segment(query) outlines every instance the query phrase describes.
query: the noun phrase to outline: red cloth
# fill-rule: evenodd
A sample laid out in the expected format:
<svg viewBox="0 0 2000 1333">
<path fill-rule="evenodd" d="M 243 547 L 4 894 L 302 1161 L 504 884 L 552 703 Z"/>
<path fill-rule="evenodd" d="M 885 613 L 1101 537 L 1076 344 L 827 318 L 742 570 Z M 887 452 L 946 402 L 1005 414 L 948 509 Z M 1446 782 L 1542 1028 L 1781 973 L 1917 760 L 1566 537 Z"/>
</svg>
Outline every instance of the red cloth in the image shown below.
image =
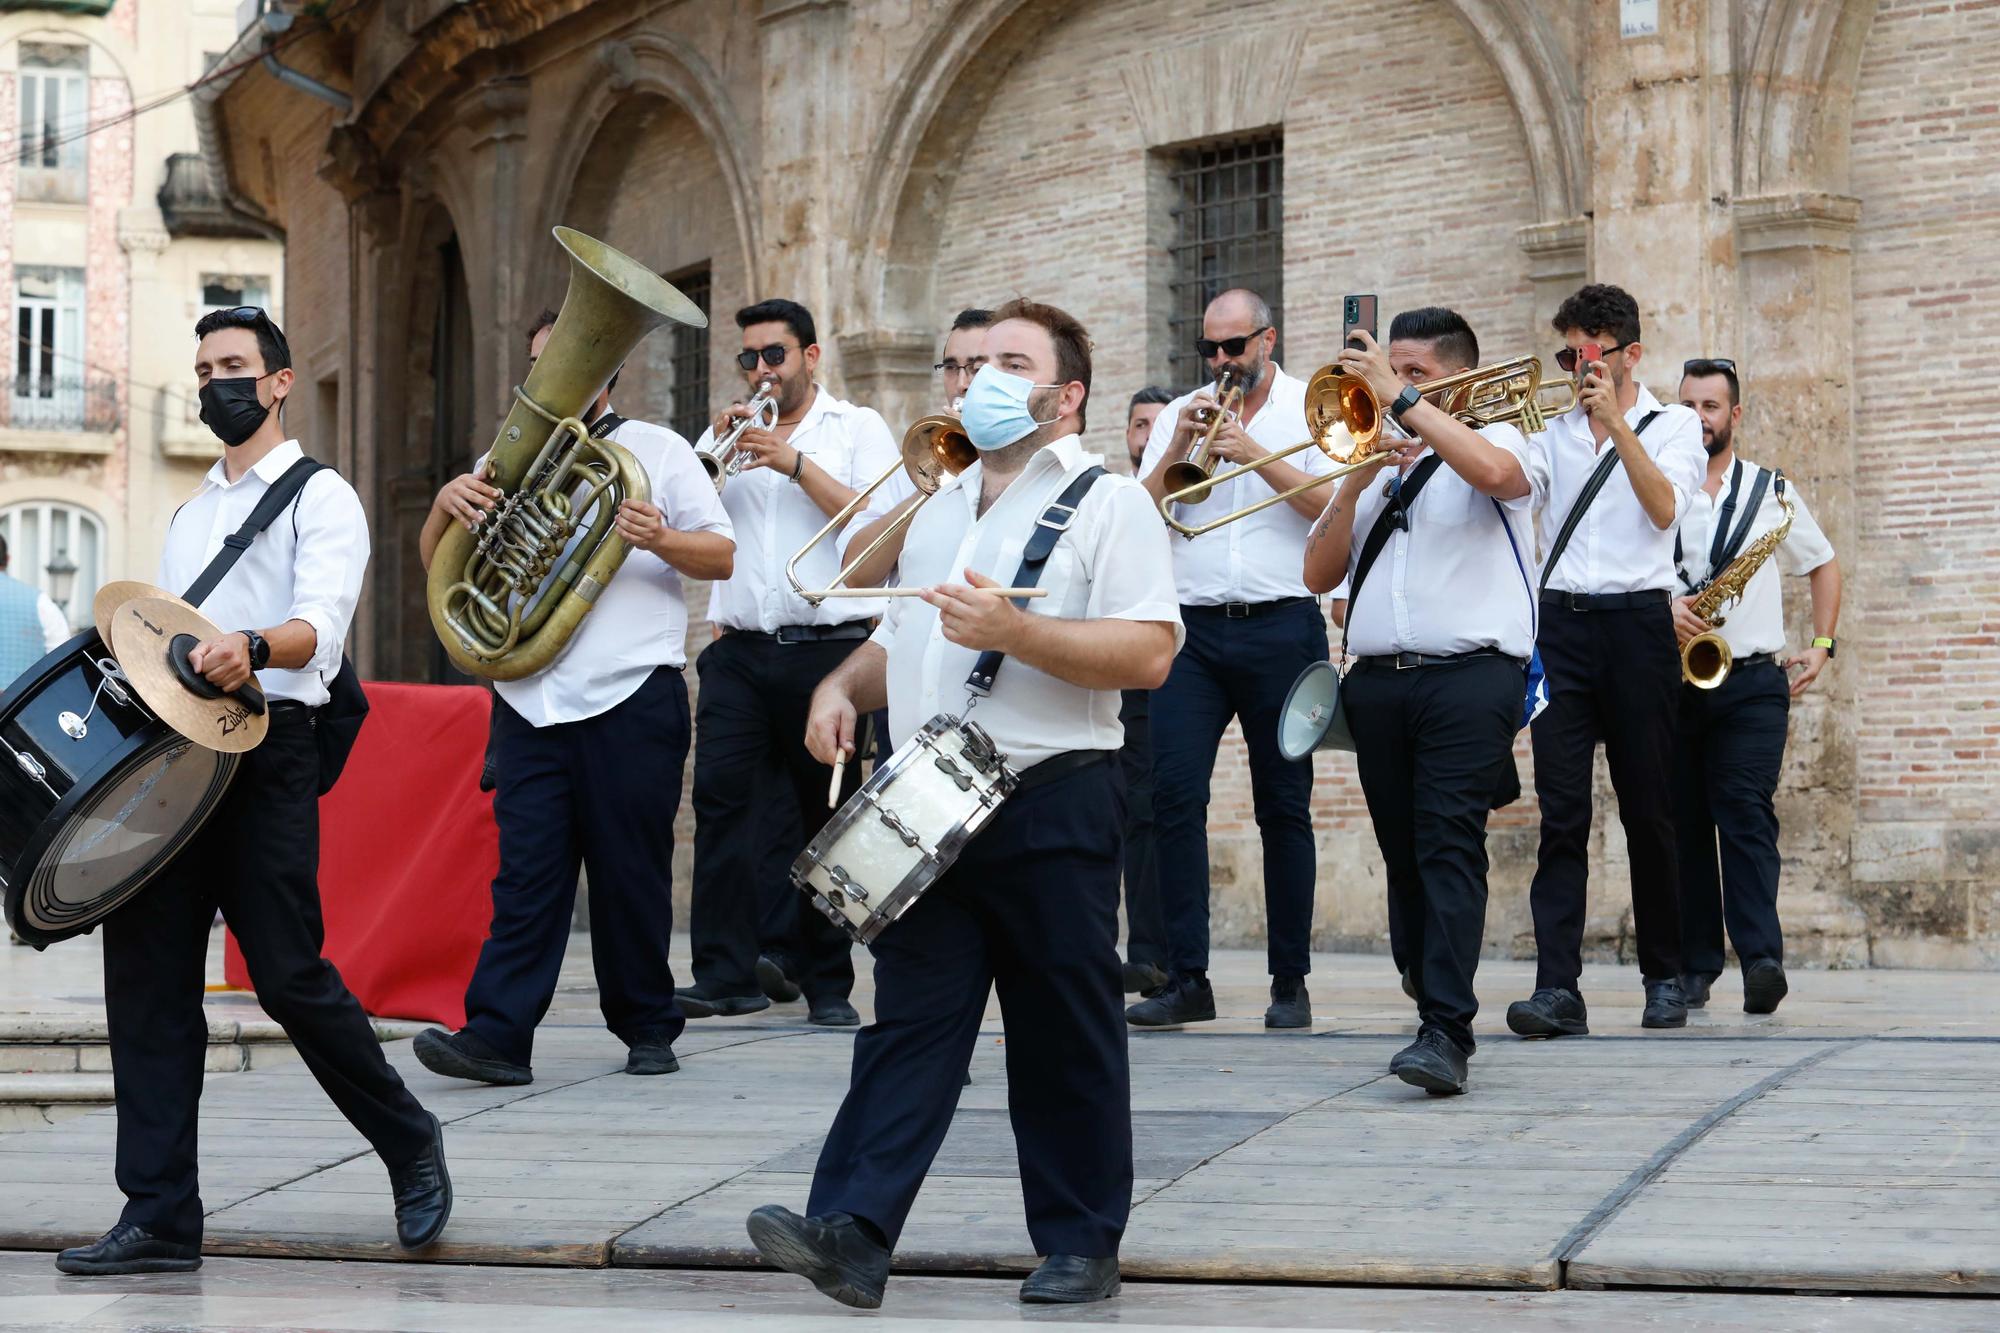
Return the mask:
<svg viewBox="0 0 2000 1333">
<path fill-rule="evenodd" d="M 368 683 L 370 710 L 339 783 L 321 802 L 320 890 L 326 930 L 325 952 L 370 1015 L 436 1021 L 456 1030 L 464 1021 L 464 994 L 492 918 L 490 887 L 499 865 L 492 795 L 478 790 L 489 726 L 490 695 L 478 687 Z M 225 978 L 233 986 L 251 988 L 247 968 L 233 938 L 226 940 Z"/>
</svg>

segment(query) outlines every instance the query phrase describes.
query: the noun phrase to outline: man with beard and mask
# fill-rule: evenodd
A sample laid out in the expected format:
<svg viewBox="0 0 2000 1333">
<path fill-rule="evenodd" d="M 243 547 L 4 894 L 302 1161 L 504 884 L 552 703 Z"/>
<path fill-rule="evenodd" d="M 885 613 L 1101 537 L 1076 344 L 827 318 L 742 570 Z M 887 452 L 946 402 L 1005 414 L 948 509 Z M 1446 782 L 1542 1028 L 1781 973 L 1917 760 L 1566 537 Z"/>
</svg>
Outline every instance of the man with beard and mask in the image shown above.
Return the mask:
<svg viewBox="0 0 2000 1333">
<path fill-rule="evenodd" d="M 964 427 L 982 455 L 915 515 L 902 557 L 902 583 L 925 591 L 894 601 L 880 629 L 815 691 L 806 742 L 822 762 L 852 753 L 857 714 L 888 704 L 899 743 L 940 713 L 963 714 L 975 688 L 986 690 L 975 715 L 1021 783 L 934 884 L 874 940 L 876 1020 L 856 1037 L 850 1087 L 819 1155 L 805 1217 L 773 1204 L 752 1212 L 747 1229 L 763 1257 L 851 1307 L 878 1307 L 897 1238 L 954 1115 L 964 1066 L 996 986 L 1005 1028 L 1009 1096 L 1029 1234 L 1044 1260 L 1020 1290 L 1024 1302 L 1086 1302 L 1113 1296 L 1133 1180 L 1130 1086 L 1117 950 L 1121 809 L 1119 691 L 1157 686 L 1166 676 L 1181 633 L 1163 530 L 1143 490 L 1081 449 L 1091 370 L 1089 337 L 1075 319 L 1053 307 L 1018 299 L 999 309 L 964 407 Z M 1038 578 L 1045 599 L 1015 602 L 984 590 Z M 1043 529 L 1060 533 L 1039 565 L 1023 560 L 1030 538 Z"/>
<path fill-rule="evenodd" d="M 128 1200 L 118 1223 L 96 1243 L 61 1252 L 55 1263 L 64 1273 L 97 1275 L 198 1269 L 204 1214 L 198 1187 L 197 1124 L 208 1030 L 202 1007 L 205 957 L 218 907 L 241 948 L 261 1006 L 282 1028 L 326 1093 L 388 1167 L 400 1245 L 413 1250 L 434 1242 L 448 1220 L 452 1198 L 439 1121 L 420 1105 L 385 1058 L 369 1019 L 322 952 L 323 930 L 317 881 L 319 768 L 314 716 L 329 700 L 370 554 L 365 514 L 354 489 L 331 468 L 313 472 L 285 510 L 252 540 L 200 604 L 205 616 L 229 630 L 191 650 L 189 665 L 225 692 L 255 681 L 269 703 L 266 740 L 247 753 L 222 804 L 186 848 L 148 887 L 104 921 L 103 960 L 117 1116 L 116 1181 Z M 282 425 L 282 406 L 295 380 L 286 339 L 262 309 L 239 307 L 208 313 L 195 325 L 201 419 L 228 447 L 168 526 L 158 582 L 172 592 L 190 588 L 271 490 L 305 455 Z"/>
<path fill-rule="evenodd" d="M 1325 491 L 1312 490 L 1202 536 L 1169 541 L 1187 640 L 1168 680 L 1151 698 L 1155 838 L 1161 901 L 1169 944 L 1167 989 L 1128 1010 L 1133 1026 L 1169 1027 L 1216 1017 L 1208 978 L 1210 865 L 1206 827 L 1211 777 L 1224 731 L 1233 718 L 1239 720 L 1248 750 L 1254 813 L 1261 834 L 1271 996 L 1264 1023 L 1269 1028 L 1309 1028 L 1313 1019 L 1304 980 L 1308 970 L 1317 855 L 1309 812 L 1313 766 L 1286 762 L 1278 748 L 1279 717 L 1292 683 L 1309 663 L 1327 659 L 1325 618 L 1300 577 L 1306 535 L 1325 504 Z M 1309 438 L 1304 415 L 1305 383 L 1286 374 L 1271 357 L 1278 337 L 1268 304 L 1254 292 L 1233 288 L 1210 301 L 1195 348 L 1218 378 L 1228 371 L 1245 392 L 1239 411 L 1217 433 L 1211 462 L 1216 471 L 1237 467 Z M 1161 410 L 1142 463 L 1143 485 L 1157 503 L 1168 493 L 1167 466 L 1184 459 L 1206 431 L 1218 390 L 1213 382 Z M 1303 483 L 1332 466 L 1322 451 L 1312 449 L 1214 489 L 1203 502 L 1180 509 L 1191 526 Z"/>
<path fill-rule="evenodd" d="M 1509 1029 L 1530 1038 L 1581 1035 L 1589 1030 L 1580 988 L 1596 746 L 1602 740 L 1628 848 L 1634 931 L 1645 992 L 1644 1027 L 1684 1027 L 1675 835 L 1671 781 L 1681 675 L 1670 604 L 1675 527 L 1702 482 L 1700 422 L 1688 407 L 1661 404 L 1636 377 L 1642 351 L 1638 304 L 1621 288 L 1593 283 L 1565 299 L 1550 323 L 1566 342 L 1555 358 L 1560 368 L 1579 377 L 1578 403 L 1534 437 L 1533 465 L 1547 481 L 1540 521 L 1542 560 L 1538 643 L 1550 702 L 1532 725 L 1534 783 L 1542 814 L 1538 863 L 1530 894 L 1537 946 L 1537 978 L 1532 996 L 1508 1007 Z"/>
<path fill-rule="evenodd" d="M 775 878 L 772 839 L 783 838 L 794 857 L 829 819 L 829 769 L 807 751 L 802 739 L 812 692 L 868 635 L 884 599 L 830 598 L 815 607 L 797 595 L 786 578 L 786 565 L 856 493 L 900 458 L 897 442 L 877 412 L 838 399 L 814 382 L 821 353 L 811 312 L 794 301 L 771 298 L 736 312 L 743 342 L 737 360 L 752 396 L 768 381 L 778 412 L 770 427 L 752 426 L 739 438 L 746 463 L 721 491 L 737 540 L 733 574 L 710 590 L 709 614 L 718 635 L 699 655 L 693 802 L 696 820 L 691 915 L 694 985 L 676 996 L 688 1018 L 747 1014 L 769 1007 L 769 992 L 802 991 L 816 1026 L 854 1026 L 860 1021 L 848 998 L 854 981 L 849 937 L 788 883 Z M 827 587 L 840 568 L 833 544 L 821 542 L 798 566 L 806 587 Z M 742 401 L 720 416 L 696 445 L 703 452 L 749 412 Z M 838 799 L 845 801 L 861 783 L 858 764 L 845 769 Z M 791 815 L 772 806 L 789 798 Z"/>
<path fill-rule="evenodd" d="M 550 665 L 519 679 L 496 681 L 491 738 L 501 867 L 492 884 L 492 922 L 465 996 L 466 1023 L 456 1034 L 430 1028 L 414 1040 L 415 1056 L 436 1074 L 498 1085 L 530 1084 L 534 1032 L 553 999 L 571 925 L 580 867 L 590 869 L 589 913 L 595 970 L 606 1027 L 627 1045 L 626 1074 L 659 1076 L 679 1069 L 672 1045 L 683 1029 L 668 959 L 672 906 L 673 810 L 678 807 L 691 730 L 684 666 L 687 617 L 682 578 L 725 579 L 733 561 L 732 527 L 710 482 L 683 437 L 658 425 L 621 418 L 610 407 L 616 375 L 582 414 L 592 435 L 630 450 L 649 480 L 650 500 L 624 499 L 612 519 L 632 552 Z M 452 522 L 474 530 L 501 493 L 482 479 L 485 458 L 441 489 L 420 538 L 419 555 L 426 570 Z M 531 367 L 549 342 L 557 312 L 545 309 L 529 328 L 527 348 Z M 586 510 L 571 545 L 581 541 L 597 516 Z"/>
<path fill-rule="evenodd" d="M 1789 704 L 1818 678 L 1834 651 L 1842 581 L 1833 550 L 1789 479 L 1738 457 L 1732 437 L 1742 413 L 1735 362 L 1704 358 L 1685 362 L 1679 400 L 1700 418 L 1708 463 L 1705 485 L 1693 497 L 1677 534 L 1678 593 L 1673 604 L 1676 635 L 1682 644 L 1711 627 L 1692 611 L 1692 600 L 1747 546 L 1782 522 L 1781 492 L 1794 508 L 1789 533 L 1749 581 L 1740 600 L 1725 606 L 1718 631 L 1733 652 L 1731 671 L 1713 690 L 1682 683 L 1675 779 L 1684 987 L 1690 1007 L 1706 1005 L 1712 985 L 1724 969 L 1724 924 L 1742 970 L 1746 1013 L 1771 1014 L 1788 991 L 1777 902 L 1781 865 L 1775 797 L 1786 740 Z M 1814 635 L 1806 651 L 1787 657 L 1780 573 L 1808 577 Z"/>
</svg>

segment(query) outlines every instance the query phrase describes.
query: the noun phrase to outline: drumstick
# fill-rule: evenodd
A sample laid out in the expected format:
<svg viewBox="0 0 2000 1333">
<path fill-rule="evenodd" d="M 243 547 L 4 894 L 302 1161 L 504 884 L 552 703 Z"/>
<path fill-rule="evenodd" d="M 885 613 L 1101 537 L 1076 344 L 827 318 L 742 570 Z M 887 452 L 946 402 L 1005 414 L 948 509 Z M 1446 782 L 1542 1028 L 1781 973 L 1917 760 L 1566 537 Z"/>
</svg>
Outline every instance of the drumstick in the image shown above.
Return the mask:
<svg viewBox="0 0 2000 1333">
<path fill-rule="evenodd" d="M 864 588 L 843 588 L 816 590 L 808 595 L 808 599 L 815 602 L 823 598 L 842 597 L 878 598 L 885 597 L 920 596 L 928 589 L 917 587 Z M 980 590 L 1005 598 L 1039 598 L 1047 596 L 1047 590 L 1042 588 L 1017 588 L 989 588 Z"/>
<path fill-rule="evenodd" d="M 846 760 L 846 755 L 844 749 L 836 758 L 832 766 L 832 777 L 829 789 L 828 801 L 829 809 L 837 809 L 839 804 L 839 793 Z"/>
</svg>

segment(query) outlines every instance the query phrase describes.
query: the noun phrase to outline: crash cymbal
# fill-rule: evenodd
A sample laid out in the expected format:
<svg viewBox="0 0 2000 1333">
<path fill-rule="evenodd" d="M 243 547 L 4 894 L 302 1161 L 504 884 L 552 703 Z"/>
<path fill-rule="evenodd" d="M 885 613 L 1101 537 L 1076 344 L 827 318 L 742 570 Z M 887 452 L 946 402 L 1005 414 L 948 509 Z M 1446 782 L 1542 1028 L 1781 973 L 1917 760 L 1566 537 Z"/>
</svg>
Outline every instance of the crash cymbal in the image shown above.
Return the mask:
<svg viewBox="0 0 2000 1333">
<path fill-rule="evenodd" d="M 266 736 L 269 723 L 262 696 L 253 682 L 233 694 L 205 697 L 198 690 L 211 688 L 185 665 L 185 652 L 200 642 L 219 637 L 221 631 L 198 611 L 176 598 L 158 594 L 130 599 L 113 613 L 109 646 L 129 682 L 149 709 L 167 725 L 196 743 L 218 752 L 239 753 L 255 748 Z"/>
<path fill-rule="evenodd" d="M 100 637 L 107 647 L 111 646 L 111 621 L 116 612 L 125 603 L 139 597 L 157 597 L 175 601 L 183 601 L 164 590 L 145 582 L 126 580 L 104 584 L 93 597 L 93 621 Z"/>
</svg>

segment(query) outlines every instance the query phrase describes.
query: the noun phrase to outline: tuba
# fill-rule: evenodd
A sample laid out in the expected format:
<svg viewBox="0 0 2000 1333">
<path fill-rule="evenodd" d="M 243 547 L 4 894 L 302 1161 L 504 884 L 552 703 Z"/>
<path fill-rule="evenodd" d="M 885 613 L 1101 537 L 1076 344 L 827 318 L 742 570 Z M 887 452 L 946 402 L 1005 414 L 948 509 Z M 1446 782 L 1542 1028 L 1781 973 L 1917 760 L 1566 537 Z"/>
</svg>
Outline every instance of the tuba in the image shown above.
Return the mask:
<svg viewBox="0 0 2000 1333">
<path fill-rule="evenodd" d="M 1691 639 L 1680 648 L 1684 681 L 1706 691 L 1717 688 L 1726 680 L 1733 666 L 1733 650 L 1717 630 L 1724 622 L 1722 607 L 1741 599 L 1752 577 L 1789 535 L 1795 507 L 1783 491 L 1782 474 L 1778 483 L 1783 517 L 1777 526 L 1753 541 L 1701 590 L 1689 607 L 1692 612 L 1712 627 Z"/>
<path fill-rule="evenodd" d="M 612 527 L 616 507 L 626 498 L 650 500 L 648 475 L 629 451 L 611 441 L 593 438 L 579 417 L 648 332 L 671 320 L 705 328 L 706 316 L 686 296 L 643 265 L 600 241 L 563 226 L 552 232 L 572 261 L 569 288 L 548 340 L 493 443 L 484 476 L 503 496 L 472 533 L 454 523 L 437 545 L 427 582 L 427 603 L 434 629 L 458 669 L 491 680 L 519 679 L 545 668 L 558 656 L 629 552 Z"/>
</svg>

